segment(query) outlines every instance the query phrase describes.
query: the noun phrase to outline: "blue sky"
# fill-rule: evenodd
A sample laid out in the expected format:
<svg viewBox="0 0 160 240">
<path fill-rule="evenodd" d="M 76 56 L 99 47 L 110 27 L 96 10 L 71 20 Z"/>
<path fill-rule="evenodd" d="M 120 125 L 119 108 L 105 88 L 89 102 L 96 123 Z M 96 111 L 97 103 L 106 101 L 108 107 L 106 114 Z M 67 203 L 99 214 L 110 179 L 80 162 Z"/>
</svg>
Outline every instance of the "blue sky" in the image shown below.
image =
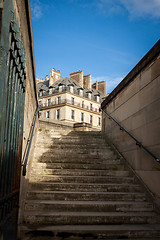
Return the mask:
<svg viewBox="0 0 160 240">
<path fill-rule="evenodd" d="M 36 70 L 37 78 L 43 78 L 50 73 L 50 69 L 53 68 L 60 70 L 63 77 L 69 77 L 69 73 L 79 70 L 83 70 L 85 74 L 92 74 L 92 82 L 97 81 L 106 80 L 107 84 L 107 93 L 111 92 L 116 86 L 159 39 L 160 33 L 160 0 L 31 0 L 31 8 L 33 32 Z"/>
</svg>

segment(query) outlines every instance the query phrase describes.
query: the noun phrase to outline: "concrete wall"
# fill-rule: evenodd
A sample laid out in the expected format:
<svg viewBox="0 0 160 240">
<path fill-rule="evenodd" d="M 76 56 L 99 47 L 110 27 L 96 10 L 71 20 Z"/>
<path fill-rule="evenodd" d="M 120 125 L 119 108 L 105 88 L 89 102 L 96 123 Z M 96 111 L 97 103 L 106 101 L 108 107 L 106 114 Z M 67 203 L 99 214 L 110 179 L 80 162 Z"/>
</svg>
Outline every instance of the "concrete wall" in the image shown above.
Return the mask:
<svg viewBox="0 0 160 240">
<path fill-rule="evenodd" d="M 113 117 L 128 131 L 146 147 L 150 150 L 160 159 L 160 40 L 135 67 L 113 91 L 105 100 L 102 104 L 102 109 L 108 113 Z M 155 196 L 160 201 L 160 188 L 159 184 L 160 180 L 160 164 L 152 157 L 141 148 L 136 145 L 134 141 L 124 132 L 110 119 L 103 113 L 102 120 L 102 126 L 103 130 L 109 138 L 127 160 Z"/>
</svg>

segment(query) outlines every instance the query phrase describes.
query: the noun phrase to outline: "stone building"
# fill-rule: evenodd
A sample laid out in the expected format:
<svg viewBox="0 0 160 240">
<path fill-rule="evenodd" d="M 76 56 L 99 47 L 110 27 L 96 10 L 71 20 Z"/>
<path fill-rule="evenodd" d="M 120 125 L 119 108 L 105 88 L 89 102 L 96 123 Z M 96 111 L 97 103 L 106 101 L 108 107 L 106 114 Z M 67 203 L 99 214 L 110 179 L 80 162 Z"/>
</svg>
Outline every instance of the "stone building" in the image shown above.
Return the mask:
<svg viewBox="0 0 160 240">
<path fill-rule="evenodd" d="M 83 71 L 78 71 L 70 74 L 70 78 L 65 77 L 61 77 L 60 72 L 54 69 L 50 69 L 50 79 L 47 75 L 44 81 L 38 81 L 38 93 L 40 108 L 40 117 L 45 118 L 49 118 L 66 122 L 74 123 L 79 122 L 84 122 L 90 124 L 94 128 L 101 129 L 101 113 L 99 113 L 99 109 L 100 105 L 103 100 L 106 93 L 106 82 L 97 83 L 92 85 L 91 82 L 91 74 L 83 76 Z"/>
</svg>

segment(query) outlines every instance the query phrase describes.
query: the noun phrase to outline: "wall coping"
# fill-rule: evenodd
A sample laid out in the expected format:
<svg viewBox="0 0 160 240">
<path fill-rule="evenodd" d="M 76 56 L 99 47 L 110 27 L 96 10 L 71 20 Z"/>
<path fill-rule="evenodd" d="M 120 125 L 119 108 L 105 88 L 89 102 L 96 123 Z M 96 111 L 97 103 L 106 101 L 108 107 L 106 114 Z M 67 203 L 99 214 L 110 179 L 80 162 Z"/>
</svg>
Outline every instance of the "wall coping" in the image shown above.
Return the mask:
<svg viewBox="0 0 160 240">
<path fill-rule="evenodd" d="M 157 42 L 148 52 L 137 64 L 127 75 L 118 85 L 106 98 L 101 104 L 101 108 L 103 109 L 113 98 L 115 98 L 118 93 L 127 86 L 130 82 L 134 80 L 134 79 L 148 64 L 160 54 L 160 40 L 157 41 Z"/>
<path fill-rule="evenodd" d="M 54 124 L 58 126 L 63 126 L 73 128 L 73 125 L 75 124 L 67 122 L 63 122 L 59 120 L 57 120 L 46 118 L 39 118 L 39 122 L 49 123 Z"/>
</svg>

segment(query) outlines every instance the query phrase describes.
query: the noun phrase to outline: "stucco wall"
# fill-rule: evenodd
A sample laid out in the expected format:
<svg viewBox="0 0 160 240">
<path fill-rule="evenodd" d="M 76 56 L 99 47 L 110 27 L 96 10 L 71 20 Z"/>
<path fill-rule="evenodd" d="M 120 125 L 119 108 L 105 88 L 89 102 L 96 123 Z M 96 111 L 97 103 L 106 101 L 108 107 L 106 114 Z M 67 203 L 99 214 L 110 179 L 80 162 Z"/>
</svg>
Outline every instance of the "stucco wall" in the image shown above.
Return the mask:
<svg viewBox="0 0 160 240">
<path fill-rule="evenodd" d="M 102 109 L 113 117 L 130 133 L 139 141 L 156 155 L 160 160 L 160 42 L 158 42 L 125 78 L 120 84 L 102 104 Z M 159 185 L 160 179 L 160 164 L 152 157 L 141 148 L 136 145 L 134 140 L 133 140 L 124 132 L 110 119 L 103 113 L 102 128 L 105 133 L 122 154 L 126 158 L 154 195 L 160 200 L 160 189 Z"/>
</svg>

